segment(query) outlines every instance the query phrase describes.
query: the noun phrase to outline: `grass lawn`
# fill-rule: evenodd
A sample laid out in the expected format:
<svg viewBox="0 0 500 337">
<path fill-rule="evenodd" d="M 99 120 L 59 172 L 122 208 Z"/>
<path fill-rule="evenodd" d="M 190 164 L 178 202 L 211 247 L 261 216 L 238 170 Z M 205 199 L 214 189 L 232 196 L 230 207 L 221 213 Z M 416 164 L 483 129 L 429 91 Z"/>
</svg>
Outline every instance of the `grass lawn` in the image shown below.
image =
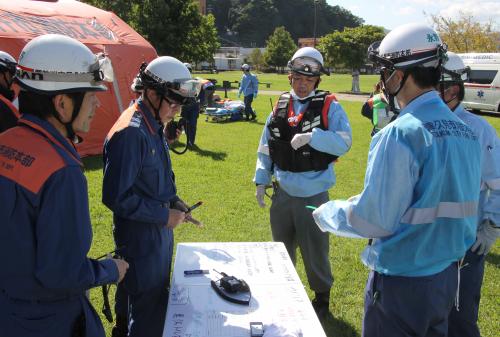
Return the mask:
<svg viewBox="0 0 500 337">
<path fill-rule="evenodd" d="M 269 97 L 259 96 L 253 104 L 259 118 L 254 122 L 211 123 L 205 121 L 205 116 L 201 115 L 198 121 L 197 148 L 182 155 L 171 154 L 176 177 L 179 194 L 189 205 L 203 199 L 204 205 L 192 213 L 206 225 L 200 229 L 190 224 L 183 224 L 175 230 L 175 242 L 254 241 L 271 241 L 268 209 L 270 200 L 265 210 L 259 208 L 254 197 L 255 187 L 252 181 L 255 167 L 256 151 L 264 122 L 269 112 Z M 363 293 L 368 271 L 361 262 L 359 256 L 366 242 L 362 240 L 345 239 L 331 236 L 330 258 L 335 278 L 330 306 L 333 316 L 324 325 L 326 335 L 338 337 L 360 336 L 363 308 Z M 369 121 L 360 115 L 361 102 L 341 102 L 349 117 L 353 131 L 353 146 L 349 153 L 340 159 L 336 166 L 337 184 L 330 192 L 330 198 L 347 198 L 362 191 L 371 127 Z M 86 167 L 85 172 L 88 180 L 91 212 L 94 231 L 93 243 L 89 256 L 96 257 L 113 249 L 111 212 L 101 204 L 102 162 L 101 156 L 84 159 Z M 499 331 L 500 305 L 500 248 L 498 244 L 488 256 L 480 310 L 480 324 L 483 336 L 494 337 Z M 270 90 L 287 90 L 285 75 L 275 75 L 261 74 L 261 81 L 268 77 L 273 84 Z M 334 75 L 333 80 L 338 76 L 338 86 L 320 86 L 333 91 L 350 89 L 350 76 Z M 91 291 L 92 301 L 97 311 L 101 312 L 102 300 L 100 288 Z M 299 256 L 297 270 L 311 298 L 312 294 L 309 289 L 302 262 Z M 500 118 L 487 118 L 500 133 Z M 101 316 L 109 336 L 111 325 Z M 362 76 L 362 91 L 368 91 L 372 84 L 364 85 Z M 233 72 L 234 77 L 239 79 L 241 72 Z M 225 76 L 230 73 L 222 73 L 217 76 Z M 330 83 L 332 76 L 324 81 Z"/>
<path fill-rule="evenodd" d="M 288 91 L 290 86 L 288 79 L 288 74 L 262 73 L 255 73 L 258 77 L 260 83 L 259 90 Z M 347 92 L 351 90 L 352 76 L 347 74 L 333 74 L 330 76 L 321 76 L 322 81 L 319 87 L 332 92 Z M 224 80 L 233 82 L 236 81 L 240 81 L 242 76 L 242 71 L 225 71 L 217 74 L 205 73 L 197 73 L 193 75 L 209 79 L 217 79 L 217 86 L 222 86 Z M 360 90 L 367 93 L 371 92 L 379 77 L 378 75 L 360 75 Z M 232 88 L 239 88 L 238 84 L 232 83 Z M 264 83 L 272 83 L 268 89 Z"/>
</svg>

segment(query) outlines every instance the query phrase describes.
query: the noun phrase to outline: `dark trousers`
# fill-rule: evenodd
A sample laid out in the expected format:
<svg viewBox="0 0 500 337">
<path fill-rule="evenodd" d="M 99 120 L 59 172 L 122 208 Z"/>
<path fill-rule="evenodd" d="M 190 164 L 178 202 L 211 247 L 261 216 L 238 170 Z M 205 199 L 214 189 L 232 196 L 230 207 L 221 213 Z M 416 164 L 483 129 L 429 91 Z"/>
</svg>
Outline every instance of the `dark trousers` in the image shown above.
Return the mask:
<svg viewBox="0 0 500 337">
<path fill-rule="evenodd" d="M 194 103 L 188 106 L 183 106 L 181 113 L 181 116 L 186 119 L 187 123 L 186 130 L 187 141 L 189 145 L 194 145 L 196 136 L 197 126 L 197 121 L 199 116 L 199 112 L 200 108 L 199 103 Z"/>
<path fill-rule="evenodd" d="M 270 210 L 270 218 L 273 240 L 277 242 L 283 242 L 292 261 L 295 265 L 296 259 L 296 252 L 297 246 L 300 248 L 310 288 L 317 293 L 322 293 L 329 292 L 333 282 L 333 278 L 329 258 L 329 234 L 321 231 L 314 221 L 311 210 L 305 207 L 309 205 L 315 206 L 319 206 L 329 200 L 328 192 L 323 192 L 313 196 L 303 198 L 291 196 L 279 187 L 277 187 L 274 192 L 272 199 L 272 204 Z"/>
<path fill-rule="evenodd" d="M 433 275 L 421 277 L 408 277 L 383 275 L 373 271 L 370 272 L 365 291 L 365 307 L 362 331 L 362 337 L 446 337 L 448 332 L 448 317 L 454 303 L 458 280 L 457 264 L 453 263 L 448 268 L 441 272 Z"/>
<path fill-rule="evenodd" d="M 483 280 L 485 259 L 485 255 L 477 255 L 469 250 L 466 255 L 463 263 L 464 267 L 460 270 L 459 311 L 455 308 L 452 308 L 449 318 L 448 337 L 480 337 L 480 332 L 477 324 L 479 307 L 480 302 L 481 288 Z"/>
<path fill-rule="evenodd" d="M 161 337 L 163 334 L 164 324 L 166 315 L 168 298 L 168 287 L 166 284 L 134 295 L 130 295 L 129 299 L 130 307 L 129 336 L 132 337 Z"/>
<path fill-rule="evenodd" d="M 245 96 L 244 95 L 245 112 L 246 118 L 249 119 L 251 115 L 253 118 L 255 115 L 252 108 L 253 96 L 253 94 Z"/>
</svg>

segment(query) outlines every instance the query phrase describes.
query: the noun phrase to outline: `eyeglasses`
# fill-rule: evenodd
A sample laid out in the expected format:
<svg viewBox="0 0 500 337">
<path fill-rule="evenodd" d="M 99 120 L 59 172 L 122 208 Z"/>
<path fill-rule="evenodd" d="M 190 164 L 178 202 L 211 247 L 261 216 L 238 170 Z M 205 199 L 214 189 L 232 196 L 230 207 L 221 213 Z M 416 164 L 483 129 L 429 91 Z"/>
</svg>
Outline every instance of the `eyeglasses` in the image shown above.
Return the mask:
<svg viewBox="0 0 500 337">
<path fill-rule="evenodd" d="M 163 96 L 163 100 L 165 100 L 170 107 L 171 108 L 173 109 L 178 107 L 182 104 L 169 98 L 165 96 Z"/>
</svg>

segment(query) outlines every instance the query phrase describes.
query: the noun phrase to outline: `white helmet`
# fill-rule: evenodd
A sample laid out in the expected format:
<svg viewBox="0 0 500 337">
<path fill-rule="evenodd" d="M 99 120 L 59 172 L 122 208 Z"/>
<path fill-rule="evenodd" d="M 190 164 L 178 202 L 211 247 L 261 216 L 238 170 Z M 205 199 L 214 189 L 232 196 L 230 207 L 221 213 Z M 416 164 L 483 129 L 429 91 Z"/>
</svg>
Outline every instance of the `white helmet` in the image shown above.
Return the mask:
<svg viewBox="0 0 500 337">
<path fill-rule="evenodd" d="M 243 64 L 241 67 L 242 70 L 244 71 L 248 71 L 250 70 L 250 66 L 247 64 Z"/>
<path fill-rule="evenodd" d="M 316 49 L 311 47 L 304 47 L 297 50 L 288 63 L 288 67 L 290 71 L 299 73 L 308 76 L 319 76 L 323 73 L 329 75 L 331 74 L 323 67 L 324 63 L 323 57 L 321 53 Z"/>
<path fill-rule="evenodd" d="M 16 69 L 16 65 L 17 65 L 16 61 L 9 53 L 2 51 L 0 51 L 0 72 L 8 72 L 13 76 L 15 75 Z"/>
<path fill-rule="evenodd" d="M 44 94 L 56 94 L 73 92 L 100 91 L 108 90 L 106 86 L 100 83 L 104 81 L 112 81 L 113 73 L 110 60 L 102 54 L 95 54 L 81 42 L 66 36 L 55 34 L 47 34 L 35 38 L 25 45 L 20 55 L 18 64 L 16 77 L 19 84 L 26 90 Z"/>
<path fill-rule="evenodd" d="M 184 64 L 189 71 L 192 72 L 192 67 L 190 63 L 184 63 Z"/>
<path fill-rule="evenodd" d="M 447 59 L 443 66 L 443 72 L 441 82 L 454 82 L 467 81 L 469 77 L 470 71 L 470 67 L 466 66 L 460 56 L 453 52 L 446 52 Z"/>
<path fill-rule="evenodd" d="M 377 50 L 370 52 L 370 59 L 375 62 L 390 69 L 400 69 L 402 70 L 419 66 L 437 68 L 443 59 L 446 48 L 436 31 L 427 25 L 421 24 L 407 24 L 398 27 L 385 36 Z"/>
<path fill-rule="evenodd" d="M 154 90 L 161 95 L 168 97 L 182 104 L 188 103 L 189 99 L 197 96 L 200 86 L 199 80 L 193 79 L 187 67 L 180 61 L 174 57 L 166 56 L 161 56 L 152 61 L 140 74 L 142 83 L 145 89 L 150 88 Z"/>
</svg>

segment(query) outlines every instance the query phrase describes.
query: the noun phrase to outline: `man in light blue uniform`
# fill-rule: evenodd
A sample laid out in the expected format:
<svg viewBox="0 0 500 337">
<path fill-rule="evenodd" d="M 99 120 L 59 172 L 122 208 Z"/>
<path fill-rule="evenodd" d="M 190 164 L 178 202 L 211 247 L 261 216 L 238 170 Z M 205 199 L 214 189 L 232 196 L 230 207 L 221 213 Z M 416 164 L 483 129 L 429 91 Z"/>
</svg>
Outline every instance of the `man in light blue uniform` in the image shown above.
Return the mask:
<svg viewBox="0 0 500 337">
<path fill-rule="evenodd" d="M 444 73 L 440 85 L 443 100 L 454 113 L 471 128 L 478 137 L 481 148 L 481 188 L 478 215 L 478 227 L 476 241 L 472 247 L 467 252 L 460 271 L 459 307 L 450 311 L 448 337 L 480 337 L 480 332 L 477 324 L 480 298 L 484 271 L 485 257 L 492 247 L 500 233 L 500 141 L 494 128 L 483 118 L 466 111 L 460 103 L 464 97 L 464 81 L 466 81 L 469 70 L 457 54 L 448 51 L 447 55 L 448 59 L 444 66 Z"/>
<path fill-rule="evenodd" d="M 323 67 L 323 56 L 314 48 L 307 47 L 298 50 L 289 63 L 290 72 L 289 77 L 292 89 L 289 93 L 282 94 L 275 109 L 268 118 L 260 141 L 254 181 L 257 186 L 256 196 L 260 206 L 264 208 L 265 185 L 269 185 L 273 174 L 276 180 L 270 213 L 270 217 L 273 240 L 283 242 L 293 262 L 296 260 L 295 248 L 300 247 L 310 287 L 315 293 L 313 305 L 320 319 L 324 319 L 329 311 L 330 290 L 333 282 L 333 278 L 329 261 L 329 238 L 327 233 L 322 233 L 315 224 L 310 211 L 306 206 L 318 206 L 329 199 L 328 191 L 336 182 L 333 164 L 337 157 L 346 153 L 351 148 L 351 128 L 346 114 L 333 95 L 325 91 L 317 90 L 321 72 L 329 74 Z"/>
<path fill-rule="evenodd" d="M 246 119 L 249 120 L 251 115 L 251 119 L 253 120 L 257 117 L 251 106 L 254 98 L 256 98 L 258 93 L 258 81 L 257 76 L 250 72 L 250 66 L 247 64 L 243 64 L 241 68 L 243 73 L 239 90 L 238 96 L 239 98 L 242 92 L 244 96 L 245 111 Z"/>
<path fill-rule="evenodd" d="M 480 149 L 476 134 L 444 105 L 435 89 L 440 77 L 440 67 L 444 54 L 439 36 L 432 28 L 419 24 L 408 24 L 394 29 L 383 40 L 378 50 L 372 53 L 372 60 L 382 65 L 381 78 L 385 85 L 386 94 L 395 96 L 401 108 L 400 116 L 374 136 L 371 142 L 363 192 L 344 201 L 330 201 L 314 211 L 313 215 L 320 229 L 339 235 L 372 239 L 362 254 L 362 260 L 371 270 L 366 286 L 363 331 L 363 337 L 420 336 L 448 336 L 448 316 L 456 297 L 458 282 L 458 262 L 475 240 L 476 223 L 480 181 Z"/>
</svg>

